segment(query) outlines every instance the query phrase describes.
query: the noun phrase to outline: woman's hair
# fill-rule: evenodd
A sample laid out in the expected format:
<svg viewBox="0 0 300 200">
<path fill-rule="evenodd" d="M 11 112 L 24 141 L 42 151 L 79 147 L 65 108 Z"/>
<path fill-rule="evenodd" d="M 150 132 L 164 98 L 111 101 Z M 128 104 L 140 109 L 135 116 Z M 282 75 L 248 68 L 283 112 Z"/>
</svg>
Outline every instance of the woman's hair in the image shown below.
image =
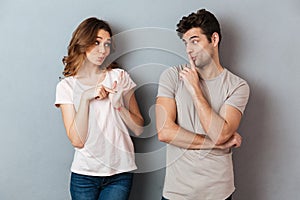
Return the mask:
<svg viewBox="0 0 300 200">
<path fill-rule="evenodd" d="M 219 44 L 220 44 L 222 36 L 221 35 L 221 31 L 219 23 L 215 16 L 210 12 L 204 9 L 200 9 L 195 13 L 191 13 L 190 15 L 182 17 L 182 18 L 177 25 L 177 30 L 176 30 L 180 38 L 189 30 L 192 28 L 201 28 L 202 31 L 206 36 L 209 42 L 211 42 L 212 33 L 217 32 L 219 36 Z"/>
<path fill-rule="evenodd" d="M 86 58 L 86 52 L 88 48 L 94 45 L 98 32 L 100 29 L 104 30 L 108 32 L 110 36 L 112 36 L 112 32 L 110 27 L 108 23 L 102 20 L 100 20 L 94 17 L 89 18 L 82 21 L 73 33 L 72 38 L 68 46 L 68 55 L 63 57 L 62 61 L 65 66 L 63 73 L 64 77 L 72 76 L 76 75 L 80 67 Z M 111 69 L 117 67 L 117 63 L 113 62 L 107 68 Z"/>
</svg>

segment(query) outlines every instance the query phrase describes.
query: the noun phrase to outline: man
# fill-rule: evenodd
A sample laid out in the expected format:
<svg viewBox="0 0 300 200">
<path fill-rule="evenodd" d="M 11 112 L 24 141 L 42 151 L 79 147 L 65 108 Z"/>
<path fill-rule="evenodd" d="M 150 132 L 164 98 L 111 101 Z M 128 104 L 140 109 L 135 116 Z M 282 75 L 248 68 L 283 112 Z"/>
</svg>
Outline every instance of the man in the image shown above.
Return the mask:
<svg viewBox="0 0 300 200">
<path fill-rule="evenodd" d="M 177 26 L 178 34 L 185 44 L 189 60 L 189 64 L 169 68 L 161 74 L 156 105 L 156 122 L 159 141 L 167 143 L 167 164 L 163 195 L 162 199 L 179 200 L 219 200 L 230 199 L 235 189 L 234 182 L 231 148 L 241 146 L 241 136 L 236 132 L 249 97 L 249 87 L 245 81 L 232 73 L 221 65 L 219 59 L 219 46 L 221 39 L 220 25 L 214 15 L 204 9 L 202 9 L 181 19 Z"/>
</svg>

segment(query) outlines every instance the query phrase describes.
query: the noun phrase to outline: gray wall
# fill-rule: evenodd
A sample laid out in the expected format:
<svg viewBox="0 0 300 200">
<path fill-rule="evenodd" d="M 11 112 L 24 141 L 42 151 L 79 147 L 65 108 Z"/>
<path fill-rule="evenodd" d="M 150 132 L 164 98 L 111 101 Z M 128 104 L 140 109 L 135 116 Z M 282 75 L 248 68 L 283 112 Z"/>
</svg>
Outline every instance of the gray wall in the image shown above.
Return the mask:
<svg viewBox="0 0 300 200">
<path fill-rule="evenodd" d="M 101 0 L 82 1 L 66 0 L 54 2 L 50 0 L 37 1 L 31 0 L 0 0 L 0 64 L 1 68 L 0 129 L 1 140 L 0 151 L 0 199 L 7 200 L 54 200 L 68 200 L 69 169 L 72 160 L 73 150 L 64 131 L 60 111 L 54 107 L 55 87 L 63 68 L 60 60 L 65 53 L 72 32 L 79 22 L 90 16 L 96 16 L 110 22 L 117 36 L 117 49 L 114 56 L 130 73 L 139 86 L 136 92 L 147 125 L 142 137 L 133 139 L 136 147 L 139 169 L 136 174 L 131 199 L 150 200 L 160 199 L 162 189 L 164 170 L 164 144 L 158 142 L 154 127 L 154 116 L 153 107 L 159 74 L 167 67 L 185 62 L 185 56 L 183 46 L 173 31 L 179 19 L 184 15 L 201 8 L 206 8 L 216 14 L 222 26 L 224 36 L 221 51 L 222 64 L 248 81 L 251 91 L 249 103 L 239 130 L 244 139 L 242 148 L 234 150 L 234 158 L 237 190 L 234 197 L 240 200 L 262 200 L 297 199 L 300 195 L 299 151 L 300 125 L 298 116 L 300 111 L 299 100 L 300 72 L 298 47 L 300 46 L 299 34 L 300 30 L 300 2 L 296 0 L 279 1 L 275 0 L 254 0 L 250 1 L 228 0 L 221 1 L 217 0 L 153 0 L 149 1 L 133 0 L 128 1 L 118 0 Z"/>
</svg>

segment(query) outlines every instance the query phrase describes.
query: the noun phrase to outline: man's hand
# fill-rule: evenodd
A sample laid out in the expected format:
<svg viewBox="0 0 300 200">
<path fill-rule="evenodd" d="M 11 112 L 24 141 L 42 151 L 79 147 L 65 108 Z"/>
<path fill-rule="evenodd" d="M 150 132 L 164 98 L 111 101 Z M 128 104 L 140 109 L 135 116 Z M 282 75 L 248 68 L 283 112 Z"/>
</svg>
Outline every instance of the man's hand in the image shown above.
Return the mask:
<svg viewBox="0 0 300 200">
<path fill-rule="evenodd" d="M 188 55 L 191 68 L 187 67 L 184 67 L 182 71 L 179 73 L 180 77 L 180 79 L 184 81 L 185 84 L 187 89 L 190 93 L 192 97 L 195 96 L 197 89 L 199 92 L 199 90 L 201 91 L 199 82 L 200 82 L 198 73 L 195 65 L 194 62 L 189 54 Z"/>
<path fill-rule="evenodd" d="M 242 142 L 242 138 L 241 135 L 236 132 L 235 132 L 229 140 L 225 143 L 221 145 L 219 145 L 216 147 L 223 149 L 233 148 L 237 148 L 241 146 Z"/>
</svg>

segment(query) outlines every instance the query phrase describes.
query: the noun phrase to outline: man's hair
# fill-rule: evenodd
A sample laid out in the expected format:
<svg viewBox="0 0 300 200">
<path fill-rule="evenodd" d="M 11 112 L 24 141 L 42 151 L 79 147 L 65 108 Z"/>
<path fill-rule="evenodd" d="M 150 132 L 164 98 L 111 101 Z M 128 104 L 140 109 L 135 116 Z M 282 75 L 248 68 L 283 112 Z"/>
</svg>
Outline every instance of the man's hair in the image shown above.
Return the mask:
<svg viewBox="0 0 300 200">
<path fill-rule="evenodd" d="M 209 42 L 211 42 L 212 33 L 217 32 L 219 36 L 219 44 L 220 44 L 222 36 L 221 37 L 221 32 L 220 25 L 216 17 L 210 12 L 204 9 L 200 9 L 195 14 L 194 12 L 187 16 L 182 17 L 182 18 L 177 25 L 177 29 L 176 30 L 179 37 L 182 38 L 185 33 L 192 28 L 201 28 L 203 34 L 205 34 Z"/>
</svg>

